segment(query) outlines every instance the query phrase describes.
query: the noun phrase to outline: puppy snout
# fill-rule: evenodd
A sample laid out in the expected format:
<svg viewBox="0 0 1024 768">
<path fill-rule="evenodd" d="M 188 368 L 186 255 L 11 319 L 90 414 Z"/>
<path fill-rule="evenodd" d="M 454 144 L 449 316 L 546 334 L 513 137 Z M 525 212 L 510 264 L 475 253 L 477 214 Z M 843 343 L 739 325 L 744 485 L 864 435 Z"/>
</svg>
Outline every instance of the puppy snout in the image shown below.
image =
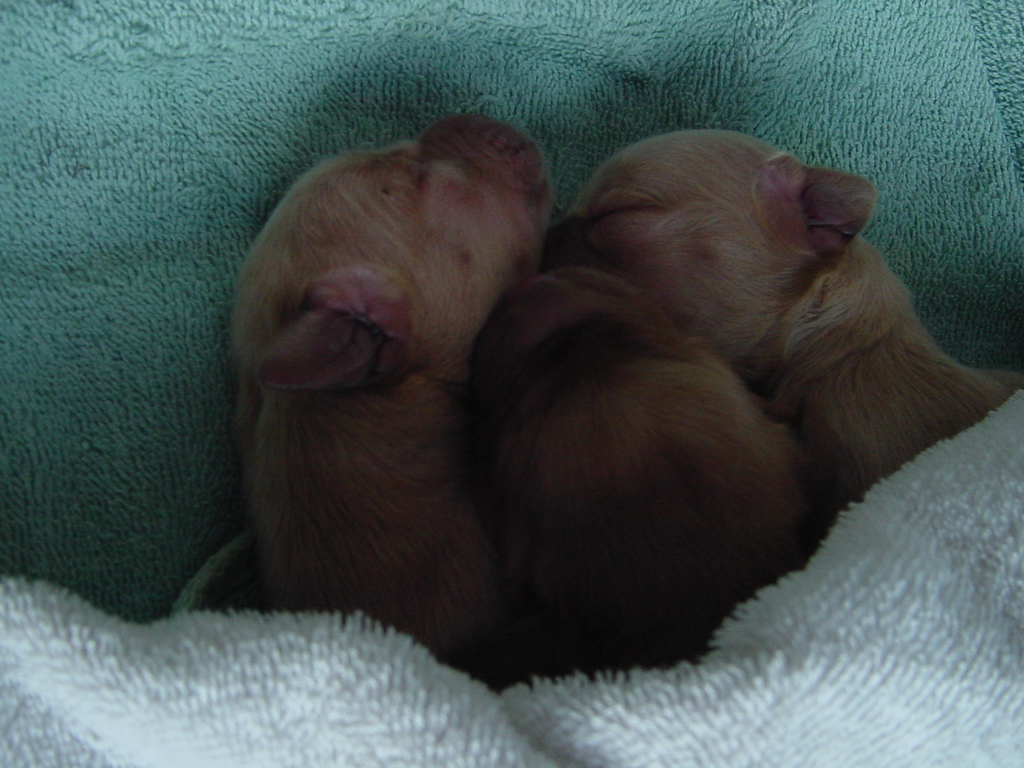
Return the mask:
<svg viewBox="0 0 1024 768">
<path fill-rule="evenodd" d="M 462 114 L 445 117 L 432 125 L 421 136 L 420 142 L 425 154 L 465 161 L 479 172 L 488 175 L 500 174 L 510 186 L 532 192 L 546 193 L 548 185 L 543 159 L 537 146 L 530 138 L 512 126 L 482 115 Z"/>
<path fill-rule="evenodd" d="M 531 140 L 512 126 L 482 115 L 472 114 L 461 114 L 448 116 L 437 121 L 426 130 L 420 139 L 424 146 L 490 155 L 497 157 L 516 157 L 525 152 L 535 152 L 535 148 Z"/>
</svg>

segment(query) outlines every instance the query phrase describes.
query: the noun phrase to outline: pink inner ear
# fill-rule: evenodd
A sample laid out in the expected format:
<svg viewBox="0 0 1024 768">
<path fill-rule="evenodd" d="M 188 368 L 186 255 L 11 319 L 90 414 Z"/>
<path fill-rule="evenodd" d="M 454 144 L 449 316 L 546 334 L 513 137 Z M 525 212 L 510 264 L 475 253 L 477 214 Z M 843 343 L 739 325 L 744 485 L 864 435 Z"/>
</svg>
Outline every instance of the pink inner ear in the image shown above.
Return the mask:
<svg viewBox="0 0 1024 768">
<path fill-rule="evenodd" d="M 812 247 L 818 252 L 824 252 L 841 249 L 865 226 L 872 213 L 876 196 L 874 186 L 862 177 L 826 168 L 808 168 L 801 200 L 808 228 L 808 236 Z"/>
<path fill-rule="evenodd" d="M 260 383 L 274 388 L 323 390 L 364 386 L 402 371 L 406 366 L 410 327 L 407 296 L 393 283 L 370 269 L 354 267 L 338 269 L 319 279 L 308 290 L 301 314 L 281 332 L 266 354 L 258 374 Z"/>
<path fill-rule="evenodd" d="M 799 233 L 814 253 L 825 254 L 841 250 L 866 224 L 872 213 L 876 196 L 874 186 L 863 177 L 823 167 L 806 167 L 790 155 L 780 155 L 766 163 L 759 187 L 768 197 L 772 209 L 783 220 L 784 230 Z"/>
</svg>

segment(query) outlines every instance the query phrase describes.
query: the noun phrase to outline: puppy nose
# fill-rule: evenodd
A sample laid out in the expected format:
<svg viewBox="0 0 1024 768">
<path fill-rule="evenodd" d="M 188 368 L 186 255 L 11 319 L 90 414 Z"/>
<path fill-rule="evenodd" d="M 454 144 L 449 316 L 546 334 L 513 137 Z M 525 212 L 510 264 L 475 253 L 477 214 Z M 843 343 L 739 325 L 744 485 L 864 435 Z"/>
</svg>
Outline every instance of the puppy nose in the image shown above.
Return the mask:
<svg viewBox="0 0 1024 768">
<path fill-rule="evenodd" d="M 448 116 L 439 120 L 426 129 L 421 138 L 421 144 L 440 147 L 451 146 L 457 149 L 477 151 L 501 157 L 513 157 L 523 152 L 534 152 L 535 148 L 531 140 L 512 126 L 486 116 L 477 114 L 459 114 Z"/>
<path fill-rule="evenodd" d="M 541 191 L 548 188 L 543 159 L 537 146 L 530 138 L 512 126 L 483 115 L 473 114 L 459 114 L 443 118 L 427 128 L 419 140 L 425 155 L 465 160 L 482 174 L 502 173 L 512 185 L 528 191 Z"/>
</svg>

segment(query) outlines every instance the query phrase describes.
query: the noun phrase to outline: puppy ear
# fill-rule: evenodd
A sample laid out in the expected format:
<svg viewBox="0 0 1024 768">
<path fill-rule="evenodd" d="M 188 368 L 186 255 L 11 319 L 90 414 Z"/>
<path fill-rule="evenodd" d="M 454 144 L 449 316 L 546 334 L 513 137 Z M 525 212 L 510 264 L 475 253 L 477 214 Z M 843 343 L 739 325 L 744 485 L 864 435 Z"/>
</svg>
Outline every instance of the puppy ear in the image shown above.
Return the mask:
<svg viewBox="0 0 1024 768">
<path fill-rule="evenodd" d="M 354 267 L 337 269 L 315 281 L 307 291 L 299 316 L 283 329 L 266 354 L 258 373 L 258 382 L 271 388 L 325 390 L 366 386 L 385 377 L 402 373 L 406 367 L 410 327 L 408 296 L 393 282 L 369 269 Z"/>
<path fill-rule="evenodd" d="M 842 250 L 864 227 L 872 214 L 876 198 L 876 191 L 872 183 L 863 177 L 828 168 L 805 166 L 789 154 L 780 154 L 765 163 L 759 182 L 760 191 L 768 197 L 770 210 L 783 218 L 783 231 L 795 231 L 816 254 L 824 255 Z"/>
</svg>

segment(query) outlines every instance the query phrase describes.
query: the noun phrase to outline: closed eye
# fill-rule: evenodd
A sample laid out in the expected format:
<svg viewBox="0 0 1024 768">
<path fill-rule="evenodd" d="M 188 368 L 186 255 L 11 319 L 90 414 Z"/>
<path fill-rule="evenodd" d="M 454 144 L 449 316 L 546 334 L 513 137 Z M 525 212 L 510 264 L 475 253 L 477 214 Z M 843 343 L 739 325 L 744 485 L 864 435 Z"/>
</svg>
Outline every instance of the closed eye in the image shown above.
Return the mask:
<svg viewBox="0 0 1024 768">
<path fill-rule="evenodd" d="M 659 207 L 652 204 L 638 204 L 611 208 L 605 208 L 596 212 L 586 216 L 585 220 L 588 226 L 594 226 L 604 221 L 609 218 L 625 214 L 649 212 L 656 212 L 660 210 Z"/>
</svg>

